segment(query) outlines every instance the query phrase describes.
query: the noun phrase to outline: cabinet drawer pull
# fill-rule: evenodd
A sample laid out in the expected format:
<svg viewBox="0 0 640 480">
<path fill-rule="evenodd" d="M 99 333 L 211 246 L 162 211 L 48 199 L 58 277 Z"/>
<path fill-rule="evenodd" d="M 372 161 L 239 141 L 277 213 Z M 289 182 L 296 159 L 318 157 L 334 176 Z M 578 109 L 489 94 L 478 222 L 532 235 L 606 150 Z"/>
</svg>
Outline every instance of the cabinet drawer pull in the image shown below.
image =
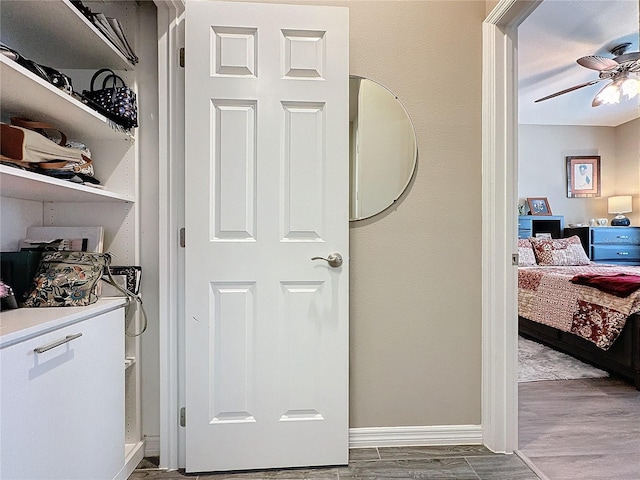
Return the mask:
<svg viewBox="0 0 640 480">
<path fill-rule="evenodd" d="M 626 256 L 629 255 L 629 252 L 617 252 L 618 255 Z"/>
<path fill-rule="evenodd" d="M 68 335 L 64 338 L 42 347 L 35 348 L 33 352 L 40 354 L 59 346 L 69 342 L 82 336 L 82 333 L 77 333 L 79 334 Z"/>
</svg>

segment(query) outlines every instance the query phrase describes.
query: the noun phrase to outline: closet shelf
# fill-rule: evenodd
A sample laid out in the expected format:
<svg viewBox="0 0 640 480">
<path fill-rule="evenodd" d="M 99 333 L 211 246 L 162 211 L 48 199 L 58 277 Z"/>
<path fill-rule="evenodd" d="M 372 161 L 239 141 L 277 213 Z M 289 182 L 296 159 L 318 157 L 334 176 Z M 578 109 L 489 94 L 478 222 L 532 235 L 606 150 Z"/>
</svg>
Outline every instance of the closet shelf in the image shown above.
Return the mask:
<svg viewBox="0 0 640 480">
<path fill-rule="evenodd" d="M 0 165 L 0 191 L 2 196 L 27 200 L 50 202 L 126 202 L 133 203 L 134 199 L 130 196 L 70 182 L 4 165 Z"/>
<path fill-rule="evenodd" d="M 112 128 L 108 119 L 70 95 L 55 87 L 13 61 L 0 55 L 0 103 L 2 104 L 3 118 L 6 122 L 10 116 L 18 116 L 45 122 L 55 126 L 66 134 L 69 139 L 85 142 L 89 145 L 91 140 L 114 140 L 133 141 L 133 137 L 129 134 Z"/>
<path fill-rule="evenodd" d="M 0 28 L 3 40 L 12 48 L 20 47 L 19 52 L 25 57 L 42 64 L 59 69 L 71 68 L 96 69 L 107 67 L 114 69 L 127 70 L 134 67 L 115 47 L 112 43 L 67 0 L 51 0 L 39 2 L 29 1 L 2 0 L 2 22 Z M 67 35 L 60 35 L 62 28 Z M 32 32 L 39 32 L 35 36 Z M 47 41 L 43 42 L 44 37 Z"/>
</svg>

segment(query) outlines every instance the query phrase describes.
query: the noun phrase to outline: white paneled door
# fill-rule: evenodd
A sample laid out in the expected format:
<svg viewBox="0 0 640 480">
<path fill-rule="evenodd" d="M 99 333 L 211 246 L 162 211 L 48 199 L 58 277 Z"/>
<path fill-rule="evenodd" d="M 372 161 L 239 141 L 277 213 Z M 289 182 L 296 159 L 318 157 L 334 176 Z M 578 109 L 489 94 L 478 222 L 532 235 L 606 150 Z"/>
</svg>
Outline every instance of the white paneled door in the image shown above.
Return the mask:
<svg viewBox="0 0 640 480">
<path fill-rule="evenodd" d="M 186 467 L 188 472 L 341 464 L 348 462 L 348 12 L 347 8 L 264 4 L 187 1 L 186 10 Z M 345 262 L 321 260 L 334 252 L 341 254 Z"/>
</svg>

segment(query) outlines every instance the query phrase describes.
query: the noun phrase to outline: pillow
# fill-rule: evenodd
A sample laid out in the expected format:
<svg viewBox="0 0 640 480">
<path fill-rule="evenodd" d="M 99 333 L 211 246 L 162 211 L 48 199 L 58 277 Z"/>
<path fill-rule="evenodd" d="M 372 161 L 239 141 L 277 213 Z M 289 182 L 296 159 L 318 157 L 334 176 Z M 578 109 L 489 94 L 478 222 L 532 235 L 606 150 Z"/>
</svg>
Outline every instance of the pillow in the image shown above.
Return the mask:
<svg viewBox="0 0 640 480">
<path fill-rule="evenodd" d="M 587 265 L 591 263 L 585 252 L 580 240 L 578 236 L 572 236 L 572 237 L 560 239 L 540 238 L 530 238 L 538 265 L 553 266 L 562 266 Z"/>
<path fill-rule="evenodd" d="M 518 239 L 518 246 L 519 262 L 518 266 L 536 266 L 536 260 L 534 252 L 533 247 L 529 239 Z"/>
</svg>

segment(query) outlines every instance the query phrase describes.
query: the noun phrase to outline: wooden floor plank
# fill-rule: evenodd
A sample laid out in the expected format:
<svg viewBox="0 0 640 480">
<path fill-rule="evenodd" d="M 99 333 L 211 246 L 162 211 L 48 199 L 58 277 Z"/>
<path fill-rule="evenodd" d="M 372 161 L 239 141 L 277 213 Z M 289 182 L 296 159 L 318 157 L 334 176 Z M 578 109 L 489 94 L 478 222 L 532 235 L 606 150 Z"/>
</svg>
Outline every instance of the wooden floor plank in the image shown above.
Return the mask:
<svg viewBox="0 0 640 480">
<path fill-rule="evenodd" d="M 600 378 L 596 379 L 564 380 L 519 383 L 519 449 L 551 480 L 592 479 L 640 480 L 640 393 L 633 386 L 614 378 Z"/>
</svg>

